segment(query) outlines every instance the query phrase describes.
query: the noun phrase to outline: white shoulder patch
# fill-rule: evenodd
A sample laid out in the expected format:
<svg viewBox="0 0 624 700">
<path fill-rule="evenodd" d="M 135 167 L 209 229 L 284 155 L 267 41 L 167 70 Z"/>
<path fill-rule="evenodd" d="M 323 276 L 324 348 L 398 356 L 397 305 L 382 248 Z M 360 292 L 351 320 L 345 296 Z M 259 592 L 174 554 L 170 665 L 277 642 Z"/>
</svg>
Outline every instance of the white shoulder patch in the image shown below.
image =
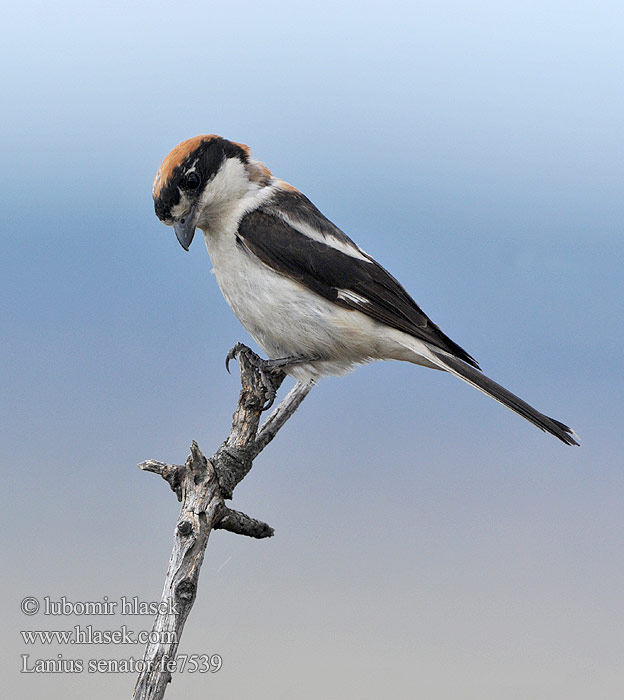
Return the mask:
<svg viewBox="0 0 624 700">
<path fill-rule="evenodd" d="M 366 305 L 371 303 L 369 300 L 349 290 L 341 289 L 337 290 L 338 299 L 346 300 L 359 305 Z"/>
<path fill-rule="evenodd" d="M 337 250 L 354 258 L 370 263 L 371 261 L 355 244 L 351 244 L 345 241 L 341 240 L 330 234 L 324 234 L 316 228 L 313 224 L 309 223 L 302 219 L 298 220 L 294 220 L 284 213 L 280 212 L 280 215 L 287 224 L 309 238 L 327 245 Z"/>
</svg>

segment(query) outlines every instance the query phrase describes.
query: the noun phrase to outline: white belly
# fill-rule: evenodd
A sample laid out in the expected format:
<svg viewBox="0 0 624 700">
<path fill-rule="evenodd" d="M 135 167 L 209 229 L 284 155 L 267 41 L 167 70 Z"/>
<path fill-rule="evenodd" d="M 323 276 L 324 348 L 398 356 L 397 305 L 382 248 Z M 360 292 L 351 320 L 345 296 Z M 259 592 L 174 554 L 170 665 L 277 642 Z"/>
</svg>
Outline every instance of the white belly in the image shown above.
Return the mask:
<svg viewBox="0 0 624 700">
<path fill-rule="evenodd" d="M 356 365 L 378 359 L 398 359 L 425 364 L 429 364 L 415 354 L 414 342 L 420 344 L 417 340 L 377 322 L 360 312 L 343 308 L 314 293 L 297 282 L 272 270 L 236 241 L 234 232 L 220 234 L 204 233 L 205 242 L 212 261 L 216 278 L 224 297 L 241 323 L 272 360 L 291 356 L 304 357 L 323 357 L 322 361 L 294 365 L 285 371 L 298 379 L 306 379 L 327 374 L 344 374 Z M 405 338 L 409 339 L 409 350 L 405 344 Z"/>
</svg>

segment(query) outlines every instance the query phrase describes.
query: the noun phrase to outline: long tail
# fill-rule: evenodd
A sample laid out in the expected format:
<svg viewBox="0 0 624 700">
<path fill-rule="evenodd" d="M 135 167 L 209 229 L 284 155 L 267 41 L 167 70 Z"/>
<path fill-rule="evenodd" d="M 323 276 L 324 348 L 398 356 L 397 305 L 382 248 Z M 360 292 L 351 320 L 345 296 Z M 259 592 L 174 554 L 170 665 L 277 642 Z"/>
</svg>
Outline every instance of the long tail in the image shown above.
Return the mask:
<svg viewBox="0 0 624 700">
<path fill-rule="evenodd" d="M 435 358 L 434 362 L 441 368 L 453 374 L 479 390 L 503 404 L 542 430 L 552 434 L 566 444 L 578 446 L 580 444 L 573 438 L 578 437 L 572 429 L 566 425 L 541 413 L 524 401 L 473 367 L 443 351 L 438 351 L 429 345 L 429 349 Z"/>
</svg>

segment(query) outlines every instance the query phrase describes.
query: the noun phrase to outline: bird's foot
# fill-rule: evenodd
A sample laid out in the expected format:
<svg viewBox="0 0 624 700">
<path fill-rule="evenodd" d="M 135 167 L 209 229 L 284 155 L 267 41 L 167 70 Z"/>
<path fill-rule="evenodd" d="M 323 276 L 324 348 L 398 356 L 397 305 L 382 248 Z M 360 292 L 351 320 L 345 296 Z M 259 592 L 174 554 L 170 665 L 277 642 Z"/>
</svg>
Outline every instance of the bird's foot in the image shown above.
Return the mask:
<svg viewBox="0 0 624 700">
<path fill-rule="evenodd" d="M 229 364 L 233 359 L 237 359 L 244 354 L 247 360 L 259 373 L 266 392 L 267 402 L 262 408 L 262 412 L 271 408 L 275 400 L 278 388 L 285 377 L 283 369 L 292 365 L 306 363 L 323 359 L 318 356 L 305 357 L 297 356 L 291 356 L 275 359 L 264 359 L 260 357 L 248 347 L 241 343 L 238 343 L 227 353 L 225 362 L 226 370 L 230 373 Z"/>
<path fill-rule="evenodd" d="M 257 368 L 257 363 L 262 361 L 261 358 L 248 347 L 241 343 L 236 343 L 236 345 L 229 350 L 225 359 L 225 366 L 228 373 L 230 373 L 229 365 L 232 360 L 237 359 L 240 355 L 244 354 L 253 366 Z"/>
</svg>

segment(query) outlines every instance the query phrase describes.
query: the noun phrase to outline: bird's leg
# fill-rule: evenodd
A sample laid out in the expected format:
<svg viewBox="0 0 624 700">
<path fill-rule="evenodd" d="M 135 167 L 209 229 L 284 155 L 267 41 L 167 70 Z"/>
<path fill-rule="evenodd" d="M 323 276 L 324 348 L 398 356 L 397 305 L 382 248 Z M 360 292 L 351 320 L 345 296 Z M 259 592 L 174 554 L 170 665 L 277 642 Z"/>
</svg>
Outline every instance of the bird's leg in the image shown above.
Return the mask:
<svg viewBox="0 0 624 700">
<path fill-rule="evenodd" d="M 322 360 L 322 356 L 308 356 L 306 357 L 293 355 L 282 358 L 276 359 L 263 360 L 266 369 L 270 371 L 277 371 L 290 366 Z"/>
<path fill-rule="evenodd" d="M 284 368 L 298 364 L 308 363 L 322 360 L 323 358 L 318 355 L 305 356 L 293 355 L 282 358 L 274 359 L 264 359 L 260 357 L 248 347 L 241 343 L 238 343 L 227 353 L 225 362 L 227 371 L 229 372 L 229 363 L 240 355 L 244 353 L 252 365 L 260 371 L 269 372 L 278 372 Z"/>
<path fill-rule="evenodd" d="M 279 386 L 284 377 L 283 368 L 298 364 L 306 363 L 323 359 L 318 356 L 305 357 L 299 356 L 290 356 L 282 358 L 266 360 L 260 357 L 249 348 L 242 343 L 238 343 L 227 353 L 225 362 L 227 371 L 229 372 L 229 362 L 244 353 L 246 358 L 258 371 L 260 375 L 267 394 L 267 402 L 262 409 L 264 411 L 268 410 L 274 403 Z"/>
</svg>

